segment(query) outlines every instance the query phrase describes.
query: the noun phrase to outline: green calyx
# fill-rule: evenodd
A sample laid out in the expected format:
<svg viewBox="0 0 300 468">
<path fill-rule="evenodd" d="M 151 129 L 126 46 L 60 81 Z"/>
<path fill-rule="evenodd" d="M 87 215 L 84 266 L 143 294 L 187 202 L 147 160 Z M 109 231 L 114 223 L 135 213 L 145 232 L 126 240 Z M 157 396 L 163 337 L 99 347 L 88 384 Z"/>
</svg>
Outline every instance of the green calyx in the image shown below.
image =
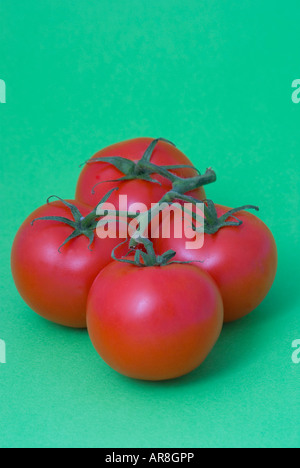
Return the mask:
<svg viewBox="0 0 300 468">
<path fill-rule="evenodd" d="M 88 249 L 92 251 L 91 246 L 94 241 L 95 237 L 95 232 L 99 222 L 101 218 L 97 213 L 99 208 L 105 203 L 106 203 L 113 191 L 117 190 L 119 189 L 113 189 L 109 192 L 108 192 L 94 210 L 86 216 L 84 217 L 76 206 L 73 204 L 56 196 L 52 196 L 48 198 L 47 203 L 49 204 L 51 199 L 55 198 L 61 202 L 67 207 L 69 208 L 73 216 L 73 220 L 64 217 L 56 216 L 49 216 L 37 218 L 32 221 L 31 225 L 33 226 L 35 222 L 40 221 L 54 221 L 62 223 L 69 226 L 73 228 L 73 232 L 69 235 L 57 251 L 61 252 L 61 249 L 70 241 L 80 236 L 84 235 L 89 241 Z M 116 215 L 118 214 L 116 211 Z"/>
<path fill-rule="evenodd" d="M 131 264 L 140 267 L 163 267 L 174 264 L 189 264 L 195 262 L 185 262 L 177 261 L 173 260 L 176 255 L 176 251 L 170 250 L 161 255 L 156 255 L 152 241 L 146 238 L 142 237 L 139 237 L 130 239 L 129 250 L 126 257 L 133 255 L 134 256 L 133 260 L 128 260 L 130 259 L 124 257 L 120 258 L 116 258 L 116 250 L 123 245 L 128 242 L 128 239 L 115 248 L 112 253 L 112 258 L 116 261 L 123 263 Z M 143 246 L 143 250 L 138 248 L 139 246 Z"/>
<path fill-rule="evenodd" d="M 221 229 L 227 227 L 237 227 L 242 225 L 243 221 L 240 220 L 234 215 L 240 212 L 247 210 L 252 210 L 259 211 L 259 207 L 252 205 L 246 205 L 232 209 L 219 217 L 216 208 L 215 203 L 211 200 L 207 199 L 202 201 L 190 196 L 186 195 L 183 193 L 179 193 L 172 190 L 166 194 L 160 203 L 164 202 L 171 203 L 177 200 L 181 202 L 189 203 L 195 206 L 199 206 L 200 202 L 204 204 L 204 211 L 201 217 L 194 212 L 186 209 L 182 207 L 183 211 L 191 216 L 193 220 L 204 224 L 204 233 L 212 235 L 216 233 Z M 192 227 L 195 232 L 199 231 L 203 232 L 203 229 L 196 228 L 195 224 L 192 222 Z M 150 218 L 149 223 L 151 219 L 151 215 Z"/>
<path fill-rule="evenodd" d="M 252 210 L 259 211 L 259 207 L 251 205 L 246 205 L 236 208 L 230 210 L 224 214 L 219 217 L 214 203 L 212 200 L 204 200 L 204 233 L 212 235 L 218 232 L 220 229 L 228 227 L 238 227 L 242 225 L 243 221 L 238 219 L 235 215 L 240 212 L 247 210 Z M 194 232 L 197 232 L 197 228 L 193 225 Z M 234 221 L 231 220 L 234 219 Z"/>
<path fill-rule="evenodd" d="M 101 182 L 95 185 L 92 192 L 95 193 L 95 188 L 100 184 L 107 182 L 120 182 L 134 180 L 142 180 L 161 185 L 160 182 L 153 178 L 153 174 L 159 175 L 171 181 L 174 187 L 174 190 L 184 193 L 190 190 L 190 186 L 197 188 L 202 185 L 202 179 L 204 184 L 213 183 L 216 179 L 215 175 L 210 174 L 210 177 L 203 178 L 195 167 L 191 165 L 180 165 L 158 166 L 152 163 L 151 160 L 154 150 L 158 142 L 162 141 L 171 145 L 176 146 L 168 140 L 161 138 L 157 138 L 152 141 L 139 161 L 135 162 L 126 158 L 118 156 L 95 158 L 89 160 L 85 164 L 92 164 L 100 162 L 105 162 L 112 165 L 125 175 L 118 179 Z M 175 174 L 170 171 L 186 168 L 195 170 L 199 175 L 199 177 L 188 179 L 184 179 L 175 175 Z M 185 181 L 190 180 L 189 184 Z"/>
</svg>

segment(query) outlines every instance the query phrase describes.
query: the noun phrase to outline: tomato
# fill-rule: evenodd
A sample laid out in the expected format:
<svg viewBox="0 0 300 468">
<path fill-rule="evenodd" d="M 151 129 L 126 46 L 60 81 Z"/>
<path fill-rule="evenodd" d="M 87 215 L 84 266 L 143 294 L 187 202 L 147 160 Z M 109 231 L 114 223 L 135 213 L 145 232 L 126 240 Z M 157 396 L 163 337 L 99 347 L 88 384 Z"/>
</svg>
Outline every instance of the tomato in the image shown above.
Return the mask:
<svg viewBox="0 0 300 468">
<path fill-rule="evenodd" d="M 186 248 L 186 241 L 191 242 L 188 231 L 179 239 L 174 237 L 174 218 L 169 238 L 163 238 L 153 239 L 156 251 L 160 252 L 171 249 L 177 252 L 176 259 L 182 261 L 191 261 L 214 279 L 219 288 L 223 299 L 225 322 L 232 322 L 248 314 L 258 307 L 268 293 L 274 281 L 277 268 L 277 250 L 274 238 L 268 227 L 256 216 L 245 211 L 234 214 L 243 224 L 239 226 L 228 226 L 221 228 L 216 234 L 204 234 L 204 246 L 195 250 Z M 216 204 L 217 216 L 222 216 L 231 209 Z M 231 221 L 237 221 L 232 217 Z M 193 241 L 197 240 L 194 235 Z"/>
<path fill-rule="evenodd" d="M 106 162 L 96 162 L 86 164 L 80 175 L 76 191 L 76 200 L 89 205 L 94 206 L 98 203 L 109 190 L 118 186 L 119 190 L 112 195 L 109 201 L 119 210 L 119 195 L 127 195 L 128 199 L 127 204 L 122 208 L 128 210 L 133 203 L 143 203 L 150 210 L 151 204 L 159 202 L 166 193 L 171 190 L 172 186 L 171 182 L 160 175 L 154 174 L 151 177 L 159 183 L 151 182 L 139 179 L 120 182 L 105 182 L 122 178 L 123 174 L 117 168 Z M 154 140 L 150 138 L 138 138 L 115 144 L 103 149 L 94 155 L 91 160 L 104 157 L 115 156 L 123 157 L 135 162 L 140 160 L 151 143 Z M 164 141 L 159 141 L 154 149 L 151 159 L 152 163 L 159 166 L 182 165 L 192 165 L 189 159 L 179 150 L 171 144 Z M 172 171 L 176 175 L 183 178 L 193 177 L 198 175 L 195 169 L 183 168 Z M 191 195 L 200 200 L 205 199 L 205 192 L 202 187 L 190 192 Z"/>
<path fill-rule="evenodd" d="M 113 262 L 100 272 L 94 283 L 89 294 L 87 310 L 87 322 L 89 335 L 95 348 L 104 361 L 119 373 L 132 378 L 144 380 L 165 380 L 183 376 L 199 366 L 211 351 L 219 336 L 223 325 L 223 307 L 220 294 L 213 280 L 205 273 L 193 265 L 171 264 L 164 266 L 141 267 L 126 263 Z"/>
<path fill-rule="evenodd" d="M 111 261 L 111 251 L 120 243 L 120 239 L 100 239 L 96 236 L 89 250 L 89 240 L 83 235 L 71 240 L 59 250 L 59 248 L 74 231 L 71 226 L 52 220 L 38 220 L 31 224 L 36 218 L 53 216 L 64 217 L 68 220 L 73 219 L 69 208 L 59 201 L 42 206 L 29 216 L 19 230 L 14 241 L 11 259 L 12 271 L 16 287 L 26 303 L 37 313 L 48 320 L 64 325 L 77 328 L 86 327 L 86 307 L 87 297 L 92 284 L 101 269 Z M 90 213 L 91 208 L 79 203 L 72 202 L 84 217 Z"/>
</svg>

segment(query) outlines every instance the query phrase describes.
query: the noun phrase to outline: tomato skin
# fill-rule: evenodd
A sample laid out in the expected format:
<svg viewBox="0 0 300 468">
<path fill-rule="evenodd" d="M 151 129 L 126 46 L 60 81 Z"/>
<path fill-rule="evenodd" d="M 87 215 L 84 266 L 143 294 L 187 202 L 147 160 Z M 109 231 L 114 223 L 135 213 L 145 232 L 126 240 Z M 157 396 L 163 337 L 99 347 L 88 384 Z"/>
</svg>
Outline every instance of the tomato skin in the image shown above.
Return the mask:
<svg viewBox="0 0 300 468">
<path fill-rule="evenodd" d="M 141 180 L 135 180 L 120 182 L 106 182 L 107 181 L 119 179 L 124 176 L 120 171 L 110 164 L 99 162 L 85 165 L 80 175 L 77 186 L 76 193 L 76 200 L 89 205 L 94 206 L 113 188 L 117 187 L 120 189 L 111 195 L 109 202 L 113 204 L 118 210 L 119 206 L 118 200 L 120 195 L 128 195 L 127 211 L 132 203 L 143 203 L 150 210 L 151 204 L 159 202 L 162 198 L 172 187 L 171 182 L 161 176 L 153 174 L 151 177 L 161 183 L 161 185 L 152 182 Z M 111 156 L 120 156 L 135 161 L 140 160 L 153 139 L 149 138 L 138 138 L 118 143 L 105 148 L 95 154 L 92 159 Z M 150 162 L 159 166 L 168 165 L 192 165 L 191 161 L 179 150 L 170 144 L 160 140 L 155 148 Z M 186 168 L 173 171 L 176 175 L 185 178 L 197 176 L 197 172 L 193 169 Z M 202 200 L 206 198 L 204 189 L 202 187 L 189 193 L 197 199 Z M 95 186 L 95 193 L 91 193 Z M 99 182 L 105 182 L 100 184 L 96 187 Z"/>
<path fill-rule="evenodd" d="M 53 322 L 63 325 L 76 328 L 86 328 L 86 306 L 87 298 L 91 285 L 101 269 L 111 262 L 111 250 L 120 243 L 120 239 L 109 239 L 101 240 L 96 236 L 93 245 L 88 249 L 89 241 L 84 235 L 72 240 L 61 249 L 61 253 L 58 252 L 59 247 L 74 230 L 70 226 L 54 221 L 36 221 L 32 227 L 31 222 L 38 217 L 51 216 L 62 216 L 73 220 L 69 209 L 60 202 L 55 202 L 48 205 L 42 206 L 29 216 L 19 229 L 13 244 L 11 258 L 11 265 L 13 276 L 17 289 L 24 300 L 36 313 Z M 84 217 L 91 212 L 91 208 L 73 201 Z"/>
<path fill-rule="evenodd" d="M 144 380 L 165 380 L 183 376 L 198 367 L 205 359 L 218 339 L 223 325 L 223 306 L 219 291 L 211 278 L 195 266 L 176 264 L 160 267 L 139 267 L 128 264 L 113 262 L 99 274 L 92 287 L 88 298 L 87 317 L 88 331 L 94 347 L 105 362 L 121 374 L 132 378 Z"/>
<path fill-rule="evenodd" d="M 215 235 L 204 234 L 204 246 L 197 250 L 186 250 L 185 245 L 187 238 L 175 239 L 172 234 L 170 239 L 164 239 L 160 238 L 153 241 L 158 253 L 171 249 L 177 252 L 175 260 L 202 262 L 195 264 L 211 276 L 218 286 L 222 296 L 224 305 L 224 316 L 225 322 L 232 322 L 245 316 L 257 308 L 266 297 L 275 279 L 277 268 L 277 247 L 273 236 L 270 230 L 257 216 L 244 211 L 234 215 L 244 223 L 238 227 L 223 227 Z M 220 205 L 216 206 L 219 217 L 231 209 Z"/>
</svg>

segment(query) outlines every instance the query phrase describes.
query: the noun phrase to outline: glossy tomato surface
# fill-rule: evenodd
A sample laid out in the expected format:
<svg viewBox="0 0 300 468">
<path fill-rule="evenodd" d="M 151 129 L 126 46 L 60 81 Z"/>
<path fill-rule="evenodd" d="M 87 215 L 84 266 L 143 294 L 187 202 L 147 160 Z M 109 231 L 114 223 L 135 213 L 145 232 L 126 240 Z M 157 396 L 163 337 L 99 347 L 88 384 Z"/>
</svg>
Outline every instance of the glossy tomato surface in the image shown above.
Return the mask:
<svg viewBox="0 0 300 468">
<path fill-rule="evenodd" d="M 234 215 L 244 223 L 238 227 L 223 227 L 214 235 L 205 234 L 203 246 L 195 250 L 186 248 L 186 243 L 192 241 L 185 233 L 180 239 L 173 236 L 174 229 L 170 229 L 171 235 L 168 239 L 160 237 L 153 240 L 158 253 L 171 249 L 177 252 L 176 259 L 182 261 L 195 261 L 195 265 L 210 275 L 216 282 L 223 297 L 225 322 L 235 321 L 250 313 L 260 305 L 270 290 L 275 278 L 277 269 L 277 250 L 274 238 L 268 227 L 257 216 L 244 211 Z M 222 215 L 231 209 L 216 204 L 218 215 Z"/>
<path fill-rule="evenodd" d="M 101 269 L 111 261 L 111 253 L 113 248 L 120 243 L 120 239 L 100 239 L 96 236 L 93 245 L 88 249 L 89 241 L 84 235 L 72 240 L 59 251 L 59 247 L 74 230 L 69 226 L 56 221 L 36 221 L 32 227 L 31 222 L 38 217 L 51 216 L 61 216 L 73 220 L 70 210 L 60 202 L 55 202 L 39 208 L 23 223 L 18 232 L 14 241 L 11 258 L 11 264 L 13 276 L 17 289 L 24 300 L 36 313 L 51 321 L 64 325 L 77 328 L 86 327 L 86 306 L 87 298 L 91 285 Z M 90 212 L 91 208 L 73 201 L 84 217 Z"/>
<path fill-rule="evenodd" d="M 109 201 L 119 210 L 119 195 L 127 195 L 127 204 L 124 208 L 128 210 L 133 203 L 142 203 L 149 209 L 152 203 L 157 203 L 170 190 L 172 186 L 170 181 L 154 173 L 151 177 L 159 182 L 159 184 L 142 180 L 133 180 L 121 182 L 106 182 L 123 177 L 123 174 L 113 166 L 108 163 L 97 162 L 86 164 L 80 175 L 76 191 L 76 200 L 94 206 L 113 188 L 118 187 L 118 191 L 112 194 Z M 142 157 L 147 148 L 154 139 L 148 138 L 137 138 L 112 145 L 103 149 L 94 155 L 92 159 L 111 156 L 119 156 L 124 157 L 133 161 L 139 161 Z M 178 149 L 172 145 L 166 142 L 160 141 L 155 148 L 150 162 L 159 166 L 180 165 L 192 165 L 191 161 Z M 197 176 L 197 172 L 193 169 L 185 168 L 171 172 L 183 178 L 187 178 Z M 200 188 L 189 193 L 199 200 L 205 199 L 205 192 L 203 188 Z M 92 192 L 95 186 L 95 193 Z M 102 183 L 96 186 L 100 182 Z"/>
<path fill-rule="evenodd" d="M 87 313 L 88 332 L 95 348 L 104 361 L 121 374 L 133 378 L 145 380 L 164 380 L 179 377 L 190 372 L 203 362 L 214 346 L 220 334 L 223 323 L 223 305 L 219 291 L 211 278 L 195 266 L 176 264 L 160 267 L 139 267 L 128 264 L 115 262 L 104 268 L 95 281 L 89 295 Z"/>
</svg>

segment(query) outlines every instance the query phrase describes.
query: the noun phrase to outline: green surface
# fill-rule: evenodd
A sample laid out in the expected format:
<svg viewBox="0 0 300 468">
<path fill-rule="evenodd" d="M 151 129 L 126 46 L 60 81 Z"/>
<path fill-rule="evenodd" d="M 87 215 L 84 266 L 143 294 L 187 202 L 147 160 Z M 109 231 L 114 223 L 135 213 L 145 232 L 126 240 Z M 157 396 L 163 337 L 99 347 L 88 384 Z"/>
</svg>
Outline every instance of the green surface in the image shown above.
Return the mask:
<svg viewBox="0 0 300 468">
<path fill-rule="evenodd" d="M 299 384 L 300 366 L 292 363 L 292 341 L 300 338 L 299 315 L 299 140 L 300 106 L 292 102 L 292 81 L 300 78 L 299 37 L 299 1 L 223 0 L 98 1 L 59 0 L 0 0 L 0 77 L 7 85 L 7 104 L 0 104 L 1 204 L 4 217 L 1 232 L 1 281 L 0 338 L 6 342 L 7 364 L 0 364 L 0 447 L 296 447 L 300 445 L 299 415 L 300 411 Z M 212 165 L 220 180 L 206 192 L 217 202 L 230 206 L 252 203 L 261 206 L 260 216 L 274 232 L 279 248 L 279 268 L 276 282 L 270 294 L 258 310 L 238 323 L 225 326 L 219 342 L 203 366 L 185 378 L 167 383 L 144 383 L 127 379 L 114 372 L 96 354 L 85 331 L 76 331 L 53 325 L 38 317 L 24 304 L 14 287 L 10 272 L 9 258 L 13 237 L 24 218 L 53 194 L 67 198 L 73 196 L 80 164 L 105 145 L 137 136 L 165 137 L 175 142 L 202 171 Z"/>
</svg>

